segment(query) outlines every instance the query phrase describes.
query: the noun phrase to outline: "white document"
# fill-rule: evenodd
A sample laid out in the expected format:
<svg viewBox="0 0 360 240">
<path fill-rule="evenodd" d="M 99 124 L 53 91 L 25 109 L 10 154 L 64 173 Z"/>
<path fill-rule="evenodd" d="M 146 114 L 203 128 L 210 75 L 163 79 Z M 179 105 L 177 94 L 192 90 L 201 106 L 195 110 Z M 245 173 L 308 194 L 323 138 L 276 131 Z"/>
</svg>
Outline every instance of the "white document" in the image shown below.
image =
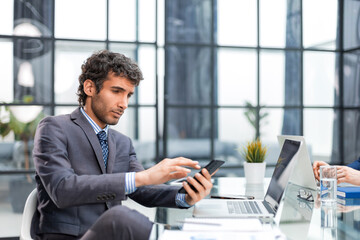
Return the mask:
<svg viewBox="0 0 360 240">
<path fill-rule="evenodd" d="M 230 231 L 220 232 L 216 232 L 194 231 L 183 231 L 165 230 L 159 239 L 160 240 L 205 240 L 203 239 L 210 240 L 227 240 L 231 239 L 252 240 L 286 240 L 285 236 L 276 234 L 275 232 L 261 231 L 263 232 L 234 232 Z"/>
<path fill-rule="evenodd" d="M 185 231 L 246 231 L 250 232 L 255 231 L 262 231 L 263 229 L 262 225 L 259 219 L 254 218 L 250 219 L 228 218 L 185 218 L 182 230 Z"/>
</svg>

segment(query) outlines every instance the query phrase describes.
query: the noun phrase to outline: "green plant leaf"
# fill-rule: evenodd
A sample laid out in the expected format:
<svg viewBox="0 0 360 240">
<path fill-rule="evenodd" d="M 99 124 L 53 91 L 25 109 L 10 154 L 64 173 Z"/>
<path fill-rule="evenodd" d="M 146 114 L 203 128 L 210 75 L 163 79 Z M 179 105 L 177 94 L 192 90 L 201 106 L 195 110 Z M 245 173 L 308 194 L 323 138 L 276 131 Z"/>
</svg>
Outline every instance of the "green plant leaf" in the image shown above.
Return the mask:
<svg viewBox="0 0 360 240">
<path fill-rule="evenodd" d="M 0 134 L 2 138 L 3 138 L 10 133 L 11 129 L 10 125 L 8 124 L 10 123 L 1 123 L 0 121 Z"/>
<path fill-rule="evenodd" d="M 262 141 L 261 143 L 260 139 L 256 139 L 247 143 L 246 147 L 243 147 L 241 154 L 246 162 L 251 163 L 260 163 L 265 161 L 266 154 L 267 150 L 267 147 L 262 145 Z"/>
</svg>

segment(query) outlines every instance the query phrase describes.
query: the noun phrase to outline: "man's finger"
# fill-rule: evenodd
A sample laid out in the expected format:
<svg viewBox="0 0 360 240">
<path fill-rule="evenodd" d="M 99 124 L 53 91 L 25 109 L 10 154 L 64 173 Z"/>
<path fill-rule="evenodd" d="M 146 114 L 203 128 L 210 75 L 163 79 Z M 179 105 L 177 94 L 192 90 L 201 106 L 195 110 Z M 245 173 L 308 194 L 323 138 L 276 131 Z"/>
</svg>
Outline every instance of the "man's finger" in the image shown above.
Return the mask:
<svg viewBox="0 0 360 240">
<path fill-rule="evenodd" d="M 195 176 L 197 178 L 197 180 L 195 179 L 191 177 L 188 177 L 187 181 L 199 192 L 200 191 L 204 188 L 202 184 L 199 182 L 200 180 L 199 179 L 202 177 L 202 178 L 204 177 L 202 176 L 201 175 L 202 174 L 196 173 Z M 200 178 L 199 175 L 201 176 L 201 177 Z M 199 181 L 196 181 L 198 180 L 199 180 Z"/>
<path fill-rule="evenodd" d="M 171 166 L 169 167 L 168 168 L 169 172 L 178 172 L 189 173 L 192 171 L 189 169 L 184 167 L 178 166 Z"/>
<path fill-rule="evenodd" d="M 220 169 L 218 169 L 210 175 L 207 169 L 205 168 L 204 168 L 200 171 L 202 171 L 203 176 L 207 178 L 208 179 L 212 178 L 210 177 L 213 176 L 216 172 Z"/>
<path fill-rule="evenodd" d="M 174 165 L 181 166 L 187 166 L 192 167 L 198 169 L 200 168 L 199 163 L 198 161 L 193 161 L 193 160 L 181 157 L 173 159 L 172 158 L 172 162 Z"/>
<path fill-rule="evenodd" d="M 207 177 L 200 175 L 202 174 L 196 175 L 196 179 L 199 180 L 202 186 L 205 190 L 210 188 L 212 187 L 211 178 L 208 172 L 207 175 L 209 176 Z M 205 174 L 207 174 L 206 173 L 202 173 Z"/>
<path fill-rule="evenodd" d="M 193 199 L 194 194 L 195 194 L 194 190 L 189 186 L 189 182 L 188 184 L 185 180 L 183 183 L 183 186 L 189 196 L 190 195 Z"/>
</svg>

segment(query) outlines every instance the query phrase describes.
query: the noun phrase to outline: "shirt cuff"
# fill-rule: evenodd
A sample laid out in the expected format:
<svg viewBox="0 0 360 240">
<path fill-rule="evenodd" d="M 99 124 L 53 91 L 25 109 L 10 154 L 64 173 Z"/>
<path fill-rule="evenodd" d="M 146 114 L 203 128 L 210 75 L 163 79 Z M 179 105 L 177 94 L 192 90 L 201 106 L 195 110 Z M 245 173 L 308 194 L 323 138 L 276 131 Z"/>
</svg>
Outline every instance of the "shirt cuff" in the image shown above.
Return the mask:
<svg viewBox="0 0 360 240">
<path fill-rule="evenodd" d="M 125 174 L 125 194 L 127 195 L 132 193 L 136 191 L 137 187 L 136 189 L 135 182 L 135 172 L 129 172 Z"/>
<path fill-rule="evenodd" d="M 186 194 L 182 193 L 177 193 L 175 200 L 177 206 L 180 207 L 188 208 L 193 207 L 187 203 L 185 199 Z"/>
</svg>

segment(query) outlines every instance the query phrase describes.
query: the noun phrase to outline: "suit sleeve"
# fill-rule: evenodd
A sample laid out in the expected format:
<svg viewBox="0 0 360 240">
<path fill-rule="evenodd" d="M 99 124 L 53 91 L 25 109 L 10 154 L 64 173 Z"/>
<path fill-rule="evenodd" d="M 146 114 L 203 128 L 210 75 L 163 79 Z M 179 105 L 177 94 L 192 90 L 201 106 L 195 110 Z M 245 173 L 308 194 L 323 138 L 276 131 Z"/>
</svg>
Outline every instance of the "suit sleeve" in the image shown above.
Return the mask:
<svg viewBox="0 0 360 240">
<path fill-rule="evenodd" d="M 348 165 L 348 167 L 350 167 L 357 170 L 360 170 L 360 158 L 358 158 L 358 159 Z"/>
<path fill-rule="evenodd" d="M 33 155 L 36 171 L 39 178 L 48 195 L 58 208 L 63 208 L 86 204 L 106 202 L 109 201 L 120 201 L 126 199 L 125 192 L 125 173 L 104 174 L 92 173 L 93 168 L 90 168 L 88 165 L 81 152 L 81 142 L 74 146 L 70 146 L 73 142 L 69 143 L 67 136 L 64 132 L 64 126 L 61 127 L 57 120 L 51 116 L 41 121 L 38 126 L 35 137 Z M 77 174 L 74 169 L 74 161 L 81 163 L 81 166 L 85 173 L 88 167 L 90 174 Z M 77 159 L 69 159 L 69 148 L 78 147 L 77 151 L 79 152 Z"/>
<path fill-rule="evenodd" d="M 158 185 L 149 185 L 140 187 L 136 189 L 136 191 L 128 195 L 131 199 L 144 206 L 149 207 L 168 207 L 179 208 L 176 204 L 176 195 L 180 187 L 176 186 L 172 186 L 164 184 Z M 130 161 L 132 169 L 142 170 L 143 168 L 136 159 L 135 151 L 132 144 L 131 145 L 130 156 L 132 160 Z"/>
<path fill-rule="evenodd" d="M 178 208 L 180 207 L 176 205 L 176 194 L 178 193 L 179 187 L 162 184 L 160 185 L 152 185 L 140 187 L 133 193 L 129 195 L 129 197 L 138 203 L 144 206 L 149 207 L 167 207 Z"/>
</svg>

